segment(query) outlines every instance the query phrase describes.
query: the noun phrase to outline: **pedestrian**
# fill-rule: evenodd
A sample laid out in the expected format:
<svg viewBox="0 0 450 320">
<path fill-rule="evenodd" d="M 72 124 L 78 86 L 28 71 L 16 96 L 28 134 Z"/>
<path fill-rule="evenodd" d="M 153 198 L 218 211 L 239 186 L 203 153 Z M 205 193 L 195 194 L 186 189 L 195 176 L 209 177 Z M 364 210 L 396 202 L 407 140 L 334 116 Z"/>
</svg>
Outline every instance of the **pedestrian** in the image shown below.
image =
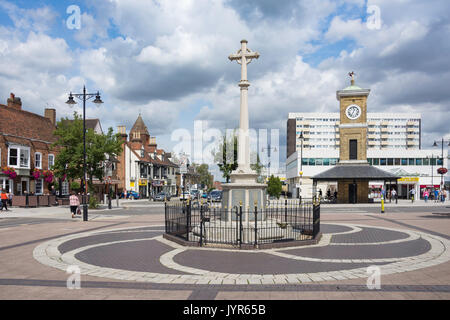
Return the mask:
<svg viewBox="0 0 450 320">
<path fill-rule="evenodd" d="M 322 199 L 322 191 L 323 190 L 319 189 L 319 199 Z"/>
<path fill-rule="evenodd" d="M 412 203 L 414 202 L 414 200 L 416 192 L 415 188 L 412 188 L 410 191 Z"/>
<path fill-rule="evenodd" d="M 395 189 L 392 189 L 391 194 L 391 196 L 395 199 L 397 199 L 397 193 Z"/>
<path fill-rule="evenodd" d="M 9 206 L 11 207 L 12 205 L 13 193 L 11 192 L 8 193 Z"/>
<path fill-rule="evenodd" d="M 425 203 L 427 203 L 429 195 L 429 193 L 427 189 L 425 189 L 423 194 Z"/>
<path fill-rule="evenodd" d="M 336 204 L 337 202 L 337 195 L 338 193 L 335 189 L 334 194 L 334 199 L 333 199 Z"/>
<path fill-rule="evenodd" d="M 0 199 L 1 197 L 2 206 L 1 210 L 2 212 L 4 207 L 6 211 L 10 211 L 7 209 L 7 205 L 8 197 L 5 190 L 2 190 L 1 192 Z"/>
<path fill-rule="evenodd" d="M 434 191 L 434 198 L 435 202 L 438 202 L 439 200 L 439 190 L 436 188 Z"/>
<path fill-rule="evenodd" d="M 69 196 L 70 205 L 70 209 L 72 214 L 72 218 L 75 218 L 75 216 L 77 212 L 78 206 L 79 208 L 80 203 L 79 199 L 75 193 L 75 192 L 72 191 L 72 193 L 70 197 Z"/>
<path fill-rule="evenodd" d="M 329 188 L 327 191 L 327 199 L 330 200 L 331 198 L 331 192 Z"/>
</svg>

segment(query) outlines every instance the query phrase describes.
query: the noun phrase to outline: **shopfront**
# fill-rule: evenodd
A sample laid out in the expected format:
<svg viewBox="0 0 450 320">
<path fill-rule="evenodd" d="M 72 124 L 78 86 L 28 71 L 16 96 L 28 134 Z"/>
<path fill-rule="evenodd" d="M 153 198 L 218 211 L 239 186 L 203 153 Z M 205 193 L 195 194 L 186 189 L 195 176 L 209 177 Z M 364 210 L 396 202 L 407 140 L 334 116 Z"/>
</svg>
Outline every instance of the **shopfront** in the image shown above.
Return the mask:
<svg viewBox="0 0 450 320">
<path fill-rule="evenodd" d="M 381 199 L 381 194 L 383 187 L 384 183 L 382 180 L 381 182 L 375 181 L 376 182 L 372 181 L 369 184 L 369 199 Z"/>
<path fill-rule="evenodd" d="M 435 183 L 434 185 L 430 184 L 425 184 L 427 185 L 420 185 L 420 199 L 424 199 L 423 194 L 425 190 L 428 190 L 430 195 L 429 194 L 429 199 L 434 199 L 434 195 L 433 191 L 437 189 L 438 190 L 440 189 L 440 185 L 438 184 L 436 185 Z"/>
<path fill-rule="evenodd" d="M 147 188 L 147 179 L 139 179 L 138 183 L 139 185 L 139 193 L 141 200 L 142 198 L 146 198 L 148 197 Z"/>
<path fill-rule="evenodd" d="M 398 195 L 399 199 L 410 199 L 411 195 L 410 191 L 413 189 L 418 189 L 416 188 L 419 183 L 419 177 L 403 177 L 399 179 L 398 180 Z"/>
</svg>

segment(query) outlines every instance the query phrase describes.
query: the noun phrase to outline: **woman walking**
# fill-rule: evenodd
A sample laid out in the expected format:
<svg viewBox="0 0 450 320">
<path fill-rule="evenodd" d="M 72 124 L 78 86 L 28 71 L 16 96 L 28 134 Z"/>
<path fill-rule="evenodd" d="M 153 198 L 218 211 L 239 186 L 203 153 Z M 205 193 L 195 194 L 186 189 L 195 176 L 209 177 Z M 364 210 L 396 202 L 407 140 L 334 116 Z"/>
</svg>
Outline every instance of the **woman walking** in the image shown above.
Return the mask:
<svg viewBox="0 0 450 320">
<path fill-rule="evenodd" d="M 78 208 L 80 204 L 79 199 L 73 191 L 69 199 L 70 201 L 70 209 L 72 214 L 72 218 L 75 218 L 76 213 Z"/>
</svg>

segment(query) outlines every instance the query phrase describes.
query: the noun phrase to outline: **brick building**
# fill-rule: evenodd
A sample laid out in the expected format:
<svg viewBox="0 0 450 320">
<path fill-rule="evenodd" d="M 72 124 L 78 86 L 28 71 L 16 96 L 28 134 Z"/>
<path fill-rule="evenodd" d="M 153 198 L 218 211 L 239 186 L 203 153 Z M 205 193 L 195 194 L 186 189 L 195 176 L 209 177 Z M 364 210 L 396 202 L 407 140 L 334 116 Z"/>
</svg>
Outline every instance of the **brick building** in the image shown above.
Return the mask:
<svg viewBox="0 0 450 320">
<path fill-rule="evenodd" d="M 57 140 L 53 134 L 56 122 L 56 110 L 48 108 L 44 110 L 44 116 L 29 112 L 22 109 L 22 103 L 20 98 L 11 93 L 7 101 L 7 105 L 0 104 L 0 162 L 1 166 L 0 175 L 0 187 L 16 195 L 29 194 L 44 194 L 49 193 L 49 184 L 52 179 L 48 176 L 52 175 L 51 169 L 54 162 L 57 150 L 50 145 Z"/>
<path fill-rule="evenodd" d="M 140 194 L 140 198 L 146 198 L 163 191 L 165 191 L 173 195 L 178 193 L 177 183 L 181 180 L 177 179 L 179 173 L 179 166 L 173 161 L 171 153 L 167 153 L 162 149 L 157 149 L 156 137 L 151 137 L 140 114 L 130 131 L 129 139 L 124 126 L 119 126 L 118 131 L 122 136 L 124 142 L 122 152 L 118 159 L 117 168 L 117 176 L 120 181 L 118 187 L 119 191 L 132 190 Z"/>
</svg>

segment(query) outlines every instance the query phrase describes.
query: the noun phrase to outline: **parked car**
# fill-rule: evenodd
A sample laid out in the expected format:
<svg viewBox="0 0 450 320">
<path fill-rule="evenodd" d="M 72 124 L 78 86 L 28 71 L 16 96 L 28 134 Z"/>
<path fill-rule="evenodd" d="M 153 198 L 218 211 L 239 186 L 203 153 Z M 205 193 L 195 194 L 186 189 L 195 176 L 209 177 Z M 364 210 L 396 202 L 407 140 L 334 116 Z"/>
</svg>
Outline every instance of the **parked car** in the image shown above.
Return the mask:
<svg viewBox="0 0 450 320">
<path fill-rule="evenodd" d="M 197 190 L 191 190 L 190 195 L 191 193 L 191 198 L 194 199 L 198 199 L 200 196 L 199 191 Z"/>
<path fill-rule="evenodd" d="M 191 197 L 189 192 L 183 192 L 185 193 L 181 193 L 180 198 L 180 200 L 184 200 L 182 199 L 186 200 L 191 198 L 189 197 Z"/>
<path fill-rule="evenodd" d="M 164 192 L 161 192 L 157 194 L 153 197 L 154 202 L 155 201 L 166 201 L 164 200 L 170 201 L 171 197 L 172 196 L 168 193 Z"/>
<path fill-rule="evenodd" d="M 211 191 L 208 197 L 208 200 L 215 201 L 219 202 L 222 201 L 222 191 L 218 190 L 214 190 L 216 191 Z"/>
<path fill-rule="evenodd" d="M 140 198 L 140 194 L 132 190 L 128 191 L 127 190 L 127 194 L 126 199 L 138 199 Z M 120 195 L 120 197 L 122 200 L 125 196 L 123 191 Z"/>
</svg>

